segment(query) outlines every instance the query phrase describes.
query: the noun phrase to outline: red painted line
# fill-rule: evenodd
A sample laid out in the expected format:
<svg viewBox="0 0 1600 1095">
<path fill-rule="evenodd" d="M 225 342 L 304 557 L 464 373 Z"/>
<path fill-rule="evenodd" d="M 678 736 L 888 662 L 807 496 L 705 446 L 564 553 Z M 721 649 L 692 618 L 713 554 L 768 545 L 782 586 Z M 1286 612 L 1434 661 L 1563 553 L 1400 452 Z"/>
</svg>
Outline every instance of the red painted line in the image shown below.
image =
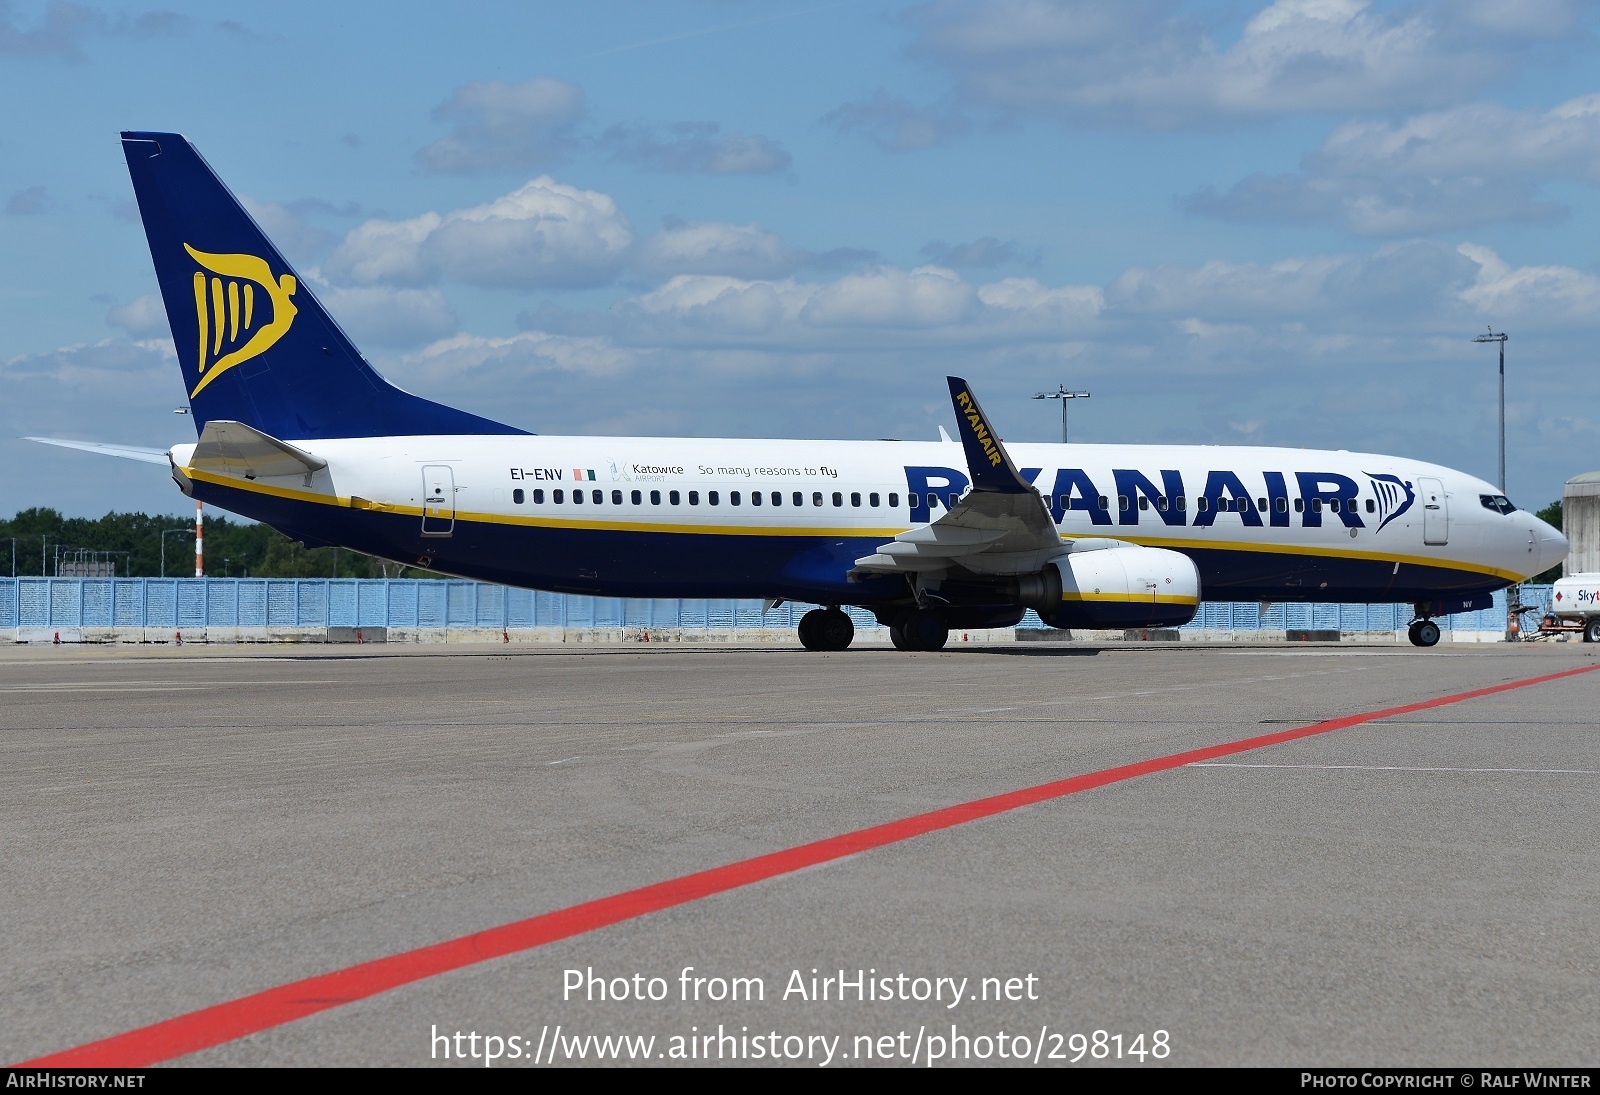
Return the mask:
<svg viewBox="0 0 1600 1095">
<path fill-rule="evenodd" d="M 672 879 L 424 947 L 289 983 L 59 1052 L 18 1063 L 9 1067 L 145 1067 L 234 1040 L 430 977 L 533 948 L 810 867 L 1046 801 L 1190 764 L 1315 736 L 1365 723 L 1528 687 L 1600 669 L 1596 664 L 1211 746 L 1072 777 L 936 810 Z"/>
</svg>

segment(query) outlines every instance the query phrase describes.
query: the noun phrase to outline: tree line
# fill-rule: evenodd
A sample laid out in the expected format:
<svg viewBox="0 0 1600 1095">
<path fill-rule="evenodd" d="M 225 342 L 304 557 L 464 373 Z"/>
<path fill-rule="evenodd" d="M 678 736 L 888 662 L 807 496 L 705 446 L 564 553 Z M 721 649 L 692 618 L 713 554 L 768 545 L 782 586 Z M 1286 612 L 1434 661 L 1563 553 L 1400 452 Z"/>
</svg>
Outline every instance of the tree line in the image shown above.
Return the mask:
<svg viewBox="0 0 1600 1095">
<path fill-rule="evenodd" d="M 100 518 L 68 518 L 51 508 L 30 508 L 0 522 L 0 575 L 55 576 L 58 556 L 83 550 L 107 553 L 118 577 L 156 577 L 162 573 L 164 539 L 166 577 L 191 577 L 194 572 L 194 516 L 111 512 Z M 435 573 L 410 568 L 347 549 L 329 547 L 308 549 L 264 524 L 242 521 L 208 509 L 204 524 L 204 571 L 208 577 L 330 578 L 441 577 Z"/>
</svg>

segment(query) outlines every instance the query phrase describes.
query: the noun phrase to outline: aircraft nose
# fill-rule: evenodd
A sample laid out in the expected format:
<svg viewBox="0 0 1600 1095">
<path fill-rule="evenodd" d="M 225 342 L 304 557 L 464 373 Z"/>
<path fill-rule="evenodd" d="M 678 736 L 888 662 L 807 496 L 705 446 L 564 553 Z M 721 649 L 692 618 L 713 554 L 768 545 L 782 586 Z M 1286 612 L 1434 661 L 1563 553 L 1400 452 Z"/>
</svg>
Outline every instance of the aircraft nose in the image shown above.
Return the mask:
<svg viewBox="0 0 1600 1095">
<path fill-rule="evenodd" d="M 1538 541 L 1539 571 L 1547 570 L 1564 562 L 1569 553 L 1569 542 L 1562 532 L 1545 522 L 1536 518 L 1534 532 Z"/>
</svg>

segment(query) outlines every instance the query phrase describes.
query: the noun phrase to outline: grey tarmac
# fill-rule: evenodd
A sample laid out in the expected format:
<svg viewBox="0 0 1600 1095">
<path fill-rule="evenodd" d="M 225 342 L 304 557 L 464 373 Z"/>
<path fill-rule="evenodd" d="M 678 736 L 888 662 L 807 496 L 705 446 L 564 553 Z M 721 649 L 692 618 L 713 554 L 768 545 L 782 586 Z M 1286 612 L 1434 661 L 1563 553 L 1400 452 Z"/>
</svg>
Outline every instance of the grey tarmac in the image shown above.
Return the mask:
<svg viewBox="0 0 1600 1095">
<path fill-rule="evenodd" d="M 1596 664 L 1600 648 L 1576 643 L 1395 648 L 1011 644 L 936 654 L 697 647 L 17 647 L 0 651 L 0 983 L 0 1056 L 29 1059 L 292 981 L 803 843 L 1049 781 L 1326 720 Z M 1600 1015 L 1600 671 L 1439 707 L 1111 784 L 910 839 L 423 980 L 177 1059 L 203 1065 L 475 1065 L 438 1056 L 437 1033 L 520 1038 L 529 1056 L 494 1064 L 526 1068 L 541 1036 L 654 1035 L 652 1065 L 677 1036 L 837 1038 L 830 1067 L 897 1062 L 915 1044 L 924 1064 L 934 1037 L 1024 1036 L 1045 1065 L 1070 1035 L 1106 1031 L 1107 1057 L 1079 1064 L 1141 1064 L 1112 1050 L 1143 1034 L 1144 1065 L 1595 1066 Z M 669 987 L 665 1000 L 590 1000 L 566 991 L 570 970 Z M 892 999 L 809 999 L 814 976 L 896 978 Z M 682 1000 L 693 977 L 762 983 L 761 1001 Z M 1035 998 L 973 999 L 983 978 L 1029 983 Z M 943 1000 L 900 999 L 917 977 L 941 988 Z M 1155 1031 L 1166 1031 L 1167 1057 L 1148 1057 Z"/>
</svg>

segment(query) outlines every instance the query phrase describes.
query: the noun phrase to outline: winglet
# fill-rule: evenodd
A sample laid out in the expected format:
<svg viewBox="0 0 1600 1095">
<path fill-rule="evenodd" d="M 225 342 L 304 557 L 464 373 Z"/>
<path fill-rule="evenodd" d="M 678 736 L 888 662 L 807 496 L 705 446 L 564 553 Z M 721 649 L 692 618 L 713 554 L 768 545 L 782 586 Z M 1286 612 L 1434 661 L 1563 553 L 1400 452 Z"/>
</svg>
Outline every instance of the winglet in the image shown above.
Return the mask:
<svg viewBox="0 0 1600 1095">
<path fill-rule="evenodd" d="M 956 414 L 959 435 L 965 453 L 973 490 L 1000 493 L 1030 493 L 1033 489 L 1019 474 L 1001 442 L 991 429 L 989 422 L 965 380 L 950 375 L 947 379 Z"/>
</svg>

